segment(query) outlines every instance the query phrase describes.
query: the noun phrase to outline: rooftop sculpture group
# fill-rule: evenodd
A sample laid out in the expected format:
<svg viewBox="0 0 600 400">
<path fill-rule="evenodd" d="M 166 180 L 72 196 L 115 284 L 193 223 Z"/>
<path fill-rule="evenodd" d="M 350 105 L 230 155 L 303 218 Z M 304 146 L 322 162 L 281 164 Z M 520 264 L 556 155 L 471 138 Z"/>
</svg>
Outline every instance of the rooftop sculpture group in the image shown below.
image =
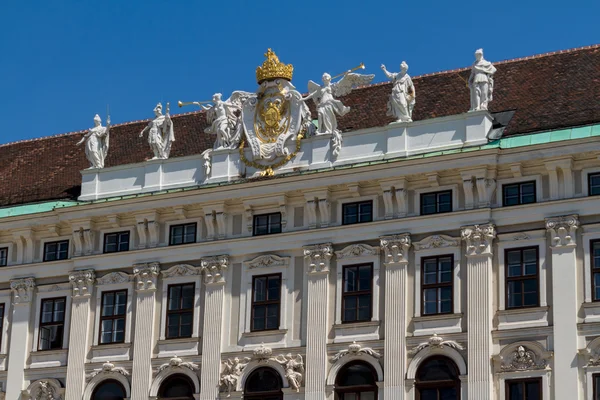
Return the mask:
<svg viewBox="0 0 600 400">
<path fill-rule="evenodd" d="M 215 93 L 210 101 L 179 103 L 180 107 L 186 105 L 196 105 L 204 109 L 209 125 L 204 132 L 216 136 L 213 150 L 226 149 L 230 150 L 239 149 L 241 161 L 247 165 L 262 171 L 262 175 L 271 175 L 275 169 L 289 162 L 300 151 L 302 139 L 315 135 L 331 135 L 331 158 L 337 157 L 342 147 L 342 135 L 338 127 L 338 118 L 351 112 L 351 108 L 343 104 L 339 97 L 347 95 L 356 87 L 369 84 L 375 75 L 358 74 L 353 71 L 365 68 L 364 64 L 333 77 L 327 73 L 322 74 L 322 85 L 308 81 L 308 95 L 303 97 L 291 82 L 293 74 L 293 65 L 281 63 L 275 53 L 270 48 L 265 54 L 266 60 L 256 69 L 256 76 L 259 86 L 256 92 L 234 91 L 226 101 L 220 93 Z M 392 89 L 387 105 L 387 115 L 395 118 L 395 123 L 410 123 L 416 102 L 416 89 L 408 72 L 408 64 L 403 61 L 397 73 L 389 72 L 382 63 L 381 68 L 386 77 L 392 82 Z M 495 67 L 483 58 L 483 52 L 480 48 L 475 53 L 476 60 L 473 64 L 468 82 L 471 100 L 470 111 L 486 110 L 493 97 Z M 166 114 L 162 114 L 162 103 L 154 108 L 155 117 L 140 134 L 140 138 L 148 131 L 148 142 L 154 154 L 153 159 L 168 159 L 175 134 L 167 103 Z M 86 142 L 86 155 L 92 168 L 103 168 L 109 145 L 110 116 L 106 127 L 102 127 L 100 117 L 95 115 L 95 126 L 88 131 L 78 144 Z M 317 114 L 316 127 L 306 102 L 310 99 L 315 102 Z M 206 170 L 210 171 L 212 150 L 203 153 Z M 250 155 L 245 149 L 247 142 Z"/>
</svg>

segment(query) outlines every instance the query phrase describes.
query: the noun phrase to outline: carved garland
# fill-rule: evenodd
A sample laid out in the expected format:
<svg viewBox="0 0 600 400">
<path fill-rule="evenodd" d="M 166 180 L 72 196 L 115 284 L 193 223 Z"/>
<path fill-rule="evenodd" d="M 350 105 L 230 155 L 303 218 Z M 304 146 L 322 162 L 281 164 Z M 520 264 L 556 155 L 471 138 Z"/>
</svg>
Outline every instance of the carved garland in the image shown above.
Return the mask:
<svg viewBox="0 0 600 400">
<path fill-rule="evenodd" d="M 270 165 L 263 165 L 256 162 L 248 160 L 245 156 L 244 151 L 245 140 L 243 138 L 240 143 L 239 150 L 240 158 L 243 163 L 254 168 L 261 170 L 261 176 L 274 176 L 274 169 L 278 168 L 284 165 L 294 158 L 300 150 L 301 146 L 301 141 L 304 137 L 304 134 L 306 130 L 306 127 L 303 127 L 301 131 L 297 136 L 296 141 L 296 147 L 294 152 L 288 155 L 278 162 Z"/>
</svg>

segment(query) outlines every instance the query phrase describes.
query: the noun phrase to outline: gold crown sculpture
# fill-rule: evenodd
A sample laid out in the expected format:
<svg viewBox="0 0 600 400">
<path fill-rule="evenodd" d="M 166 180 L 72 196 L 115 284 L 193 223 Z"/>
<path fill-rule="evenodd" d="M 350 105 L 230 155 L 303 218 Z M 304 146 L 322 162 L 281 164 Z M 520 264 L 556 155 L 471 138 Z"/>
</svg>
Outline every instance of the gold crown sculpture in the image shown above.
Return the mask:
<svg viewBox="0 0 600 400">
<path fill-rule="evenodd" d="M 268 80 L 279 78 L 285 79 L 291 81 L 293 74 L 293 65 L 289 64 L 287 65 L 280 62 L 276 54 L 269 48 L 267 52 L 263 55 L 267 58 L 266 59 L 261 66 L 257 67 L 256 72 L 256 76 L 258 84 L 261 84 L 263 81 Z"/>
</svg>

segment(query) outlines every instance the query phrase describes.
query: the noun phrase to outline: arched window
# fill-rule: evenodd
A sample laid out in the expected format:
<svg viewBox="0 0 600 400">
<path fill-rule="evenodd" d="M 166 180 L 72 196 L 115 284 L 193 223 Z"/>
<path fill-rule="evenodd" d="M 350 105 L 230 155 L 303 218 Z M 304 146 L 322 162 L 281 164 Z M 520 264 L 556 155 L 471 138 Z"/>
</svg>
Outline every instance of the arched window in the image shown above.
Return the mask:
<svg viewBox="0 0 600 400">
<path fill-rule="evenodd" d="M 338 400 L 373 400 L 377 399 L 377 375 L 372 366 L 362 362 L 350 362 L 343 367 L 339 372 L 336 378 L 336 391 Z"/>
<path fill-rule="evenodd" d="M 162 383 L 158 392 L 158 400 L 194 400 L 194 384 L 187 376 L 179 374 L 168 377 L 163 383 Z"/>
<path fill-rule="evenodd" d="M 456 400 L 460 399 L 460 384 L 458 368 L 453 361 L 446 357 L 440 356 L 435 356 L 429 358 L 422 362 L 417 371 L 416 378 L 417 400 L 437 400 L 441 399 L 448 400 Z"/>
<path fill-rule="evenodd" d="M 113 380 L 104 380 L 95 388 L 91 397 L 91 400 L 123 400 L 126 396 L 126 390 L 119 381 Z"/>
<path fill-rule="evenodd" d="M 246 381 L 244 391 L 244 400 L 283 400 L 283 395 L 281 390 L 282 384 L 281 379 L 278 373 L 271 368 L 263 367 L 255 370 L 249 375 Z"/>
</svg>

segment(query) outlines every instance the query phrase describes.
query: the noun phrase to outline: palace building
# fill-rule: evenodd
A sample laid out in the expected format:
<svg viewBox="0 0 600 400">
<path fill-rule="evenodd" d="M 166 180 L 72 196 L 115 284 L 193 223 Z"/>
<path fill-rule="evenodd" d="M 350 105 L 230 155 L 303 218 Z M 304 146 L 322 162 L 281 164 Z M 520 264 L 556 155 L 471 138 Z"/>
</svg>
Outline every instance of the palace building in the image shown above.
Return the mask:
<svg viewBox="0 0 600 400">
<path fill-rule="evenodd" d="M 257 91 L 213 95 L 211 102 L 192 102 L 203 109 L 171 116 L 168 104 L 155 106 L 153 119 L 111 126 L 97 117 L 91 130 L 0 145 L 0 397 L 9 400 L 213 400 L 217 399 L 274 400 L 529 400 L 600 399 L 600 45 L 490 63 L 479 49 L 471 67 L 410 78 L 407 64 L 375 71 L 362 66 L 338 76 L 323 74 L 322 82 L 292 85 L 294 68 L 269 49 L 256 72 Z M 387 81 L 371 85 L 375 76 Z"/>
</svg>

